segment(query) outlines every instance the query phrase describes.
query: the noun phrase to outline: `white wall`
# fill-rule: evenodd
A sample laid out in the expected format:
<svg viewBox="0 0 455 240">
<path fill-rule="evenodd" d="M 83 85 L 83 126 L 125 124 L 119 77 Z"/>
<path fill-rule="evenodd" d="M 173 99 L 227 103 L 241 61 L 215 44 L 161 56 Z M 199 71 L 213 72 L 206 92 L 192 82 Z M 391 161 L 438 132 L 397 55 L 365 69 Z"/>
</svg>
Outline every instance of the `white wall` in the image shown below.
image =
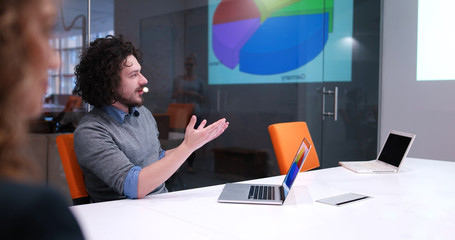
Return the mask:
<svg viewBox="0 0 455 240">
<path fill-rule="evenodd" d="M 383 24 L 382 47 L 382 86 L 380 116 L 380 143 L 383 143 L 389 130 L 392 129 L 415 133 L 417 137 L 408 156 L 413 157 L 455 161 L 455 92 L 455 81 L 416 82 L 417 18 L 418 0 L 383 0 Z M 453 66 L 455 67 L 455 60 Z"/>
</svg>

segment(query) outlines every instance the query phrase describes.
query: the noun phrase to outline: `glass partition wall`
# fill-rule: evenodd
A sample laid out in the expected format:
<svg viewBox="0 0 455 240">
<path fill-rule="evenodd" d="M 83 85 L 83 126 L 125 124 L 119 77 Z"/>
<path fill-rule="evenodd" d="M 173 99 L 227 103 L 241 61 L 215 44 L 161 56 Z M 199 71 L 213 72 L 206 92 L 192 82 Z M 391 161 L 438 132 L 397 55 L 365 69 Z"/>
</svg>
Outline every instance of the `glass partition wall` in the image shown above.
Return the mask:
<svg viewBox="0 0 455 240">
<path fill-rule="evenodd" d="M 75 84 L 74 68 L 78 64 L 80 53 L 87 47 L 89 35 L 92 40 L 98 37 L 114 33 L 113 18 L 114 20 L 113 8 L 114 0 L 99 0 L 95 1 L 79 0 L 56 0 L 58 15 L 54 31 L 54 36 L 51 40 L 51 44 L 59 54 L 60 60 L 60 66 L 58 70 L 53 70 L 49 72 L 48 88 L 45 96 L 43 99 L 43 116 L 39 119 L 31 123 L 31 133 L 55 133 L 72 132 L 77 125 L 78 121 L 87 111 L 87 106 L 73 91 Z M 75 102 L 74 109 L 72 102 Z M 91 10 L 89 15 L 89 5 Z"/>
<path fill-rule="evenodd" d="M 229 128 L 222 136 L 196 151 L 194 160 L 188 161 L 168 182 L 168 189 L 175 190 L 276 175 L 280 174 L 267 127 L 271 124 L 280 122 L 303 121 L 307 122 L 322 168 L 337 166 L 340 160 L 372 159 L 376 157 L 378 145 L 378 128 L 380 0 L 279 0 L 275 1 L 247 0 L 171 0 L 163 1 L 91 0 L 90 5 L 90 19 L 91 39 L 109 34 L 122 35 L 141 49 L 144 54 L 142 68 L 147 79 L 149 91 L 145 96 L 145 106 L 156 116 L 163 148 L 175 146 L 181 142 L 185 131 L 169 121 L 169 107 L 175 103 L 192 103 L 194 108 L 192 113 L 211 122 L 225 116 L 230 123 Z M 62 55 L 62 68 L 57 72 L 51 74 L 49 94 L 70 94 L 74 84 L 73 74 L 78 54 L 84 47 L 82 20 L 79 14 L 86 15 L 88 7 L 87 0 L 72 1 L 62 0 L 62 25 L 57 39 L 53 42 Z M 193 95 L 178 95 L 184 86 L 193 91 Z M 178 118 L 187 121 L 184 114 Z M 72 30 L 66 30 L 73 22 Z M 190 164 L 194 171 L 187 170 Z"/>
</svg>

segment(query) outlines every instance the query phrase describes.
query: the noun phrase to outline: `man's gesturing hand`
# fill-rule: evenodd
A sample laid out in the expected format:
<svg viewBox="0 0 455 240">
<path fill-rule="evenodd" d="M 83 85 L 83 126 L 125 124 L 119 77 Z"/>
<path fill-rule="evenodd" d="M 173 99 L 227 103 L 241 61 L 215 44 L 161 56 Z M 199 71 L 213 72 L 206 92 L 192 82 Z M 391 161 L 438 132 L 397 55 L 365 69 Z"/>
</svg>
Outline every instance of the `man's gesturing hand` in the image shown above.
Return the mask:
<svg viewBox="0 0 455 240">
<path fill-rule="evenodd" d="M 216 122 L 215 122 L 210 125 L 206 126 L 207 122 L 205 119 L 201 122 L 197 129 L 194 128 L 196 123 L 197 118 L 193 115 L 187 127 L 186 126 L 185 138 L 183 143 L 188 146 L 193 152 L 207 143 L 221 135 L 227 128 L 229 124 L 224 117 Z"/>
</svg>

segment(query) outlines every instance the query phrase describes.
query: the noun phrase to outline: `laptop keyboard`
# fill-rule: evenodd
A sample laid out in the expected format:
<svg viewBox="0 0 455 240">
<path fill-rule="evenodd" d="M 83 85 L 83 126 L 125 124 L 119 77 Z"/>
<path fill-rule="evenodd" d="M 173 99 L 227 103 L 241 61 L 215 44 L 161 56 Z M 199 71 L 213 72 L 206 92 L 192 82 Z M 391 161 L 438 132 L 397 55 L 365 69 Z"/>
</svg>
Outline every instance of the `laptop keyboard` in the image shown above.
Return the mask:
<svg viewBox="0 0 455 240">
<path fill-rule="evenodd" d="M 274 200 L 275 198 L 275 188 L 271 186 L 251 186 L 249 192 L 248 200 L 249 199 L 269 200 Z"/>
<path fill-rule="evenodd" d="M 364 169 L 366 168 L 370 170 L 379 172 L 382 171 L 392 171 L 394 170 L 390 166 L 380 162 L 374 161 L 370 161 L 366 162 L 358 163 L 353 163 L 353 167 L 354 166 L 357 168 Z"/>
</svg>

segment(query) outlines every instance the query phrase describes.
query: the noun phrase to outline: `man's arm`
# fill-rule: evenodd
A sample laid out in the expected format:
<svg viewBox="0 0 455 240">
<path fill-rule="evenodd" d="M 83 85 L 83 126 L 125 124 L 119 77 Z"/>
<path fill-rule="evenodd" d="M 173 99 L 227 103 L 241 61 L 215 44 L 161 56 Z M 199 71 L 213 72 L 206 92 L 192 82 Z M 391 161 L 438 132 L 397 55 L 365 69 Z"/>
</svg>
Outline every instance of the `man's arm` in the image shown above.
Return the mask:
<svg viewBox="0 0 455 240">
<path fill-rule="evenodd" d="M 190 155 L 190 154 L 204 145 L 222 134 L 228 126 L 229 124 L 224 118 L 206 127 L 207 121 L 203 120 L 197 129 L 193 129 L 196 123 L 196 117 L 192 115 L 190 122 L 186 128 L 185 137 L 182 143 L 177 147 L 171 150 L 167 150 L 165 156 L 161 160 L 150 165 L 142 169 L 139 174 L 138 184 L 137 193 L 138 191 L 137 197 L 142 198 L 168 179 L 174 173 L 178 170 L 178 169 Z"/>
</svg>

